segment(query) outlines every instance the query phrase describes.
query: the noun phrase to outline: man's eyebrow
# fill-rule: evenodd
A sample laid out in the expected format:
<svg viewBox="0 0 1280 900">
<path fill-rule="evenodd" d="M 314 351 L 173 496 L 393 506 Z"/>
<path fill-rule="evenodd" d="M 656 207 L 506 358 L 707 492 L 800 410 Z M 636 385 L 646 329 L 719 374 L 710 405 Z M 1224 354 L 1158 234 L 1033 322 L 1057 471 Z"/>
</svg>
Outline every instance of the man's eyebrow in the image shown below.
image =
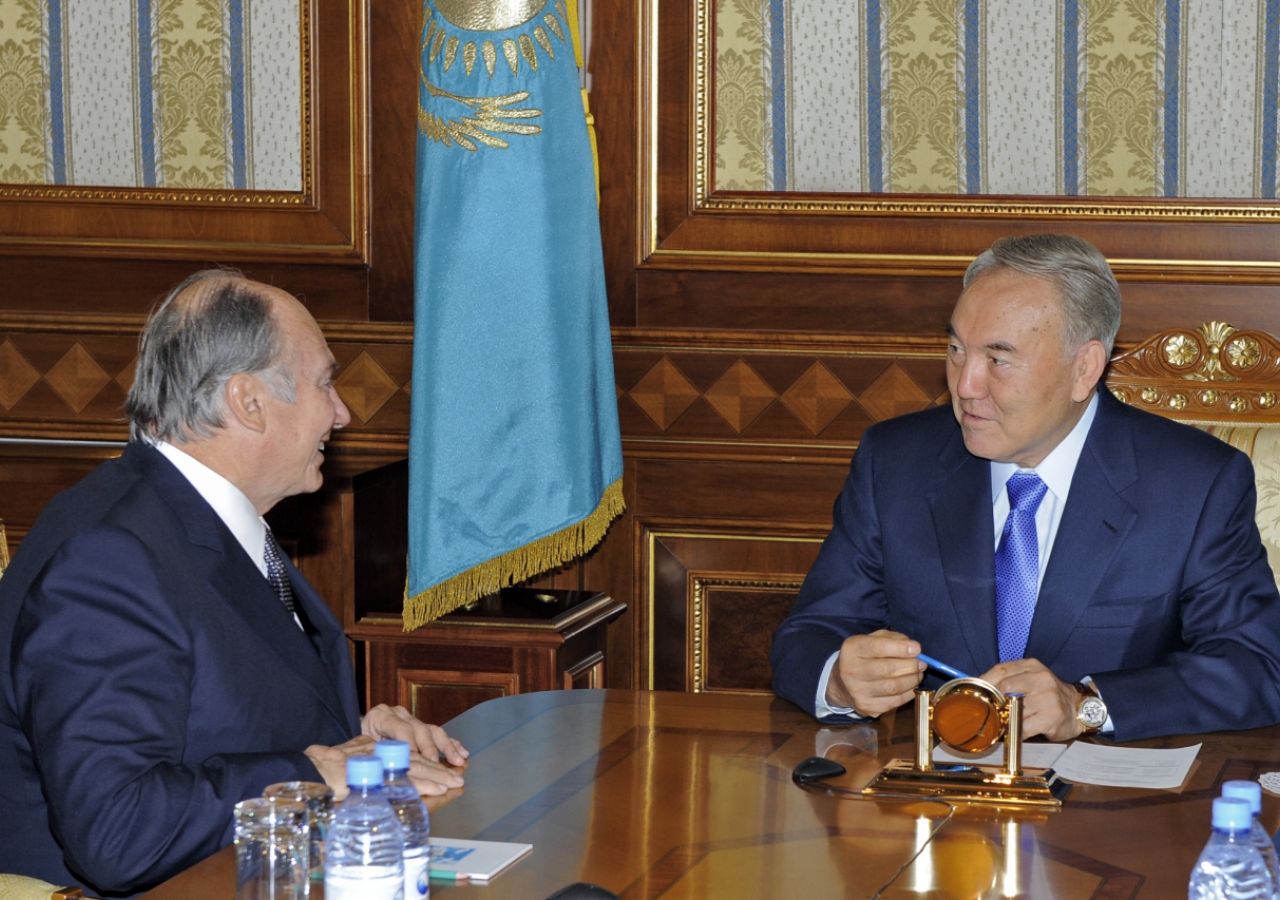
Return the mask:
<svg viewBox="0 0 1280 900">
<path fill-rule="evenodd" d="M 996 341 L 987 344 L 986 349 L 1004 352 L 1016 352 L 1016 348 L 1010 343 L 1006 341 Z"/>
</svg>

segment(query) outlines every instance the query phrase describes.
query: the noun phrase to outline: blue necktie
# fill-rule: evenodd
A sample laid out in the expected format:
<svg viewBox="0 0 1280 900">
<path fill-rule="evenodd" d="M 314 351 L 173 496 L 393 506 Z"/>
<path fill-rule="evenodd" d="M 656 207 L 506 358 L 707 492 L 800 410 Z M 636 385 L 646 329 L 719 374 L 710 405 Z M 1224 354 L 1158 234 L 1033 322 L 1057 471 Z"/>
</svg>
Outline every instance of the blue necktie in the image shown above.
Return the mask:
<svg viewBox="0 0 1280 900">
<path fill-rule="evenodd" d="M 1006 483 L 1010 509 L 995 556 L 998 644 L 1001 661 L 1018 660 L 1024 655 L 1037 598 L 1039 574 L 1038 539 L 1035 519 L 1037 510 L 1047 490 L 1045 483 L 1033 472 L 1017 472 Z"/>
</svg>

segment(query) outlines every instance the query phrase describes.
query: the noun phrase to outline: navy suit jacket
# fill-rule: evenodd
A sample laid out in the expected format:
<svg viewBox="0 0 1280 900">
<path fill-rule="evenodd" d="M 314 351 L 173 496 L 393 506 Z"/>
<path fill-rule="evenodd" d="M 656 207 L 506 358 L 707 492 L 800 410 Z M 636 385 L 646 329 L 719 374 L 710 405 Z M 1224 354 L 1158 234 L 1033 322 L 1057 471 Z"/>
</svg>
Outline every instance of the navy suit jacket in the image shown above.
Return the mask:
<svg viewBox="0 0 1280 900">
<path fill-rule="evenodd" d="M 1262 726 L 1280 722 L 1280 599 L 1254 519 L 1256 499 L 1252 466 L 1245 455 L 1201 431 L 1122 405 L 1105 390 L 1079 460 L 1040 591 L 1025 653 L 1069 683 L 1092 675 L 1112 715 L 1116 740 Z M 774 636 L 772 657 L 775 693 L 811 712 L 824 663 L 848 636 L 889 628 L 919 641 L 924 652 L 978 677 L 998 662 L 990 462 L 968 454 L 950 406 L 886 421 L 866 430 L 834 512 L 834 525 L 788 617 Z M 926 688 L 942 683 L 929 672 Z"/>
<path fill-rule="evenodd" d="M 0 869 L 59 884 L 80 884 L 101 897 L 133 893 L 165 880 L 232 841 L 232 805 L 281 780 L 321 780 L 303 751 L 311 744 L 337 745 L 360 733 L 357 699 L 344 632 L 317 594 L 286 560 L 306 634 L 298 628 L 252 561 L 208 504 L 158 450 L 137 443 L 49 503 L 0 581 Z"/>
</svg>

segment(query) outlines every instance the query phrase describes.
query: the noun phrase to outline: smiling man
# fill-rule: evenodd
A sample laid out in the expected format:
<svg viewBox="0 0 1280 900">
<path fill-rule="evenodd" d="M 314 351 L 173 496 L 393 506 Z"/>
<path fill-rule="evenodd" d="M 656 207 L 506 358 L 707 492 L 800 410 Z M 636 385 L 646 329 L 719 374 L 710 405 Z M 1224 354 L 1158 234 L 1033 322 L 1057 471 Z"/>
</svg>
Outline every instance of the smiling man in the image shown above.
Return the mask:
<svg viewBox="0 0 1280 900">
<path fill-rule="evenodd" d="M 1261 726 L 1280 722 L 1280 598 L 1254 520 L 1256 499 L 1251 463 L 1242 453 L 1192 428 L 1125 406 L 1099 387 L 1121 319 L 1119 286 L 1100 252 L 1072 236 L 1037 235 L 1002 239 L 972 262 L 950 323 L 946 367 L 952 405 L 876 424 L 865 432 L 834 510 L 834 526 L 773 644 L 774 690 L 829 722 L 881 715 L 911 700 L 917 687 L 942 683 L 917 656 L 922 652 L 1008 691 L 1024 693 L 1025 733 L 1063 741 L 1086 731 L 1105 731 L 1118 740 Z"/>
<path fill-rule="evenodd" d="M 95 896 L 128 895 L 160 882 L 231 842 L 233 805 L 278 781 L 325 781 L 345 795 L 345 760 L 386 736 L 409 741 L 417 753 L 410 775 L 425 794 L 460 786 L 465 750 L 438 728 L 420 723 L 401 708 L 375 707 L 361 719 L 345 635 L 323 601 L 285 557 L 261 517 L 281 499 L 320 488 L 324 442 L 350 418 L 333 385 L 336 362 L 311 314 L 290 294 L 222 270 L 189 277 L 158 308 L 144 329 L 134 381 L 126 404 L 133 438 L 121 455 L 51 502 L 15 554 L 0 589 L 0 871 L 88 887 Z"/>
</svg>

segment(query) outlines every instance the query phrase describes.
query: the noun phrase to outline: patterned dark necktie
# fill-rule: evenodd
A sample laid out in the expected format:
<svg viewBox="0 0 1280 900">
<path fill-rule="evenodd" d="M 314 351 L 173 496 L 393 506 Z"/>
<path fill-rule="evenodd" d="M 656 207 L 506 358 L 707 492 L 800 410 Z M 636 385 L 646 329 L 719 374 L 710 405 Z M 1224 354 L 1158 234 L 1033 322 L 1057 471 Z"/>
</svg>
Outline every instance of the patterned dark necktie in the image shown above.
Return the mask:
<svg viewBox="0 0 1280 900">
<path fill-rule="evenodd" d="M 1001 662 L 1020 659 L 1024 654 L 1037 601 L 1039 574 L 1038 543 L 1036 512 L 1047 491 L 1047 486 L 1035 472 L 1017 472 L 1006 483 L 1010 508 L 995 557 L 998 641 Z"/>
<path fill-rule="evenodd" d="M 265 533 L 264 555 L 268 574 L 268 579 L 277 596 L 291 616 L 295 613 L 295 603 L 292 588 L 288 578 L 280 548 L 269 527 Z"/>
</svg>

